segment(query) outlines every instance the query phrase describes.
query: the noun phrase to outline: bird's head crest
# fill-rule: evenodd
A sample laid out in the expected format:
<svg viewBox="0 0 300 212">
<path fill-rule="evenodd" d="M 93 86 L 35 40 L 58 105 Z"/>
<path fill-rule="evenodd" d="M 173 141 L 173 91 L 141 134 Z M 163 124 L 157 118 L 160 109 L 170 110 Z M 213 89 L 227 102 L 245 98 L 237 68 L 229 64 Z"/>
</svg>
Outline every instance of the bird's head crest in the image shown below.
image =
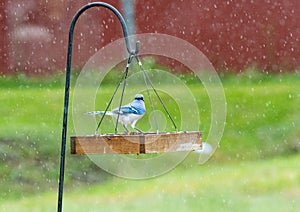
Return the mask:
<svg viewBox="0 0 300 212">
<path fill-rule="evenodd" d="M 144 98 L 142 94 L 136 94 L 134 99 L 137 100 L 143 100 L 144 102 Z"/>
</svg>

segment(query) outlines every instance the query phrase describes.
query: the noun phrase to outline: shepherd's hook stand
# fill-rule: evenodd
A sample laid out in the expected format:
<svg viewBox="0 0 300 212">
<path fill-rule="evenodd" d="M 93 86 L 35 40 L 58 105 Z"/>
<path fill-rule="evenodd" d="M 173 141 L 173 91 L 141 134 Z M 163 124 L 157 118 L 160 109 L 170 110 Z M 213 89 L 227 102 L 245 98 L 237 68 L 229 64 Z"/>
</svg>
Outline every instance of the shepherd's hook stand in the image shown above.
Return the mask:
<svg viewBox="0 0 300 212">
<path fill-rule="evenodd" d="M 127 50 L 130 55 L 137 55 L 139 48 L 139 42 L 136 43 L 136 49 L 132 51 L 128 37 L 128 31 L 126 23 L 123 17 L 118 10 L 111 5 L 103 2 L 94 2 L 86 5 L 81 8 L 75 15 L 72 20 L 69 31 L 68 51 L 67 55 L 66 74 L 65 88 L 64 105 L 63 121 L 62 138 L 61 146 L 60 165 L 59 183 L 58 194 L 58 202 L 57 211 L 60 212 L 62 211 L 62 205 L 63 193 L 64 183 L 65 161 L 66 144 L 67 126 L 68 113 L 69 101 L 70 77 L 72 57 L 72 52 L 73 36 L 75 25 L 79 17 L 88 9 L 94 7 L 103 7 L 108 9 L 112 11 L 117 17 L 121 24 L 123 32 L 123 37 L 124 35 Z"/>
</svg>

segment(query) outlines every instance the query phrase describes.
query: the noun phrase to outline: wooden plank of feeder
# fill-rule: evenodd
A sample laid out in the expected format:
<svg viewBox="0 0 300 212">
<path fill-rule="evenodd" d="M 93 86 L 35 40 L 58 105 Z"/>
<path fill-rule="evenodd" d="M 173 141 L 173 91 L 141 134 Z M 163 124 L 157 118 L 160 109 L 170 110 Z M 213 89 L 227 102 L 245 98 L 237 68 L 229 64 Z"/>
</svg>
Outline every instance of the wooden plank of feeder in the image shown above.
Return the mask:
<svg viewBox="0 0 300 212">
<path fill-rule="evenodd" d="M 107 154 L 112 153 L 110 154 L 116 153 L 120 154 L 131 153 L 139 153 L 140 151 L 139 137 L 134 137 L 129 139 L 131 140 L 129 141 L 127 136 L 115 135 L 96 135 L 94 136 L 81 136 L 71 137 L 71 154 Z"/>
<path fill-rule="evenodd" d="M 201 140 L 201 132 L 177 132 L 175 133 L 148 133 L 128 135 L 115 135 L 111 134 L 105 135 L 81 136 L 75 136 L 71 137 L 71 154 L 130 154 L 149 153 L 168 152 L 185 151 L 189 151 L 197 149 L 201 149 L 202 145 Z"/>
<path fill-rule="evenodd" d="M 199 132 L 181 132 L 177 133 L 173 133 L 152 134 L 146 134 L 145 137 L 145 145 L 146 153 L 168 152 L 185 151 L 189 151 L 197 149 L 201 149 L 202 146 L 201 141 L 201 133 Z M 199 144 L 197 145 L 194 144 Z"/>
</svg>

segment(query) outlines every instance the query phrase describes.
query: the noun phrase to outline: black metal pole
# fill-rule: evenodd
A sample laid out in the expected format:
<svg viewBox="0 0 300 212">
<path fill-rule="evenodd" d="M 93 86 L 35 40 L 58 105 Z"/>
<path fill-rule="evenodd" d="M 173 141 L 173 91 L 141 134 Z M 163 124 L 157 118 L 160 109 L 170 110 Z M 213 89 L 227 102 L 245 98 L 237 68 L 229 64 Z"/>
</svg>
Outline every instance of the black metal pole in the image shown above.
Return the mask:
<svg viewBox="0 0 300 212">
<path fill-rule="evenodd" d="M 111 5 L 103 2 L 94 2 L 86 5 L 81 8 L 75 15 L 72 20 L 70 27 L 69 34 L 68 51 L 67 55 L 66 76 L 65 87 L 64 106 L 63 119 L 62 140 L 61 144 L 60 167 L 59 179 L 58 198 L 58 204 L 57 211 L 60 212 L 62 211 L 62 206 L 63 192 L 64 184 L 65 162 L 66 143 L 67 129 L 68 113 L 69 101 L 70 79 L 72 57 L 72 50 L 73 38 L 74 28 L 77 21 L 80 15 L 88 9 L 94 7 L 104 7 L 111 10 L 118 18 L 121 24 L 123 30 L 123 34 L 125 39 L 126 47 L 129 54 L 134 54 L 138 52 L 138 43 L 136 51 L 131 49 L 130 44 L 128 37 L 128 32 L 126 24 L 123 17 L 118 10 Z"/>
</svg>

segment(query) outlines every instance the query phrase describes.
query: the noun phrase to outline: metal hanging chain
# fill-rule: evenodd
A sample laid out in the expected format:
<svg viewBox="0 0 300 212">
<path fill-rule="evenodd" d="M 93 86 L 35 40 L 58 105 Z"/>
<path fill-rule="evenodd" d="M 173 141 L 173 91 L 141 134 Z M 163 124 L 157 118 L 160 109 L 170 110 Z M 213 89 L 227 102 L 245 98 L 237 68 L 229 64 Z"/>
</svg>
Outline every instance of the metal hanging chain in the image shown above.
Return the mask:
<svg viewBox="0 0 300 212">
<path fill-rule="evenodd" d="M 156 114 L 153 103 L 149 89 L 149 88 L 146 75 L 144 69 L 143 70 L 142 64 L 139 60 L 137 55 L 135 55 L 135 57 L 137 61 L 139 66 L 142 71 L 143 76 L 147 92 L 147 93 L 149 100 L 150 105 L 153 113 L 154 114 L 154 118 L 156 127 L 156 133 L 160 132 L 159 131 L 158 127 L 158 123 Z"/>
<path fill-rule="evenodd" d="M 125 89 L 126 85 L 126 81 L 128 74 L 129 67 L 133 57 L 133 54 L 130 54 L 125 70 L 124 76 L 123 85 L 121 96 L 119 107 L 118 111 L 116 124 L 115 127 L 115 134 L 117 134 L 118 128 L 117 129 L 118 125 L 119 119 L 121 107 L 122 105 L 124 94 Z"/>
<path fill-rule="evenodd" d="M 144 69 L 141 61 L 137 53 L 130 54 L 130 55 L 128 59 L 127 64 L 122 77 L 118 83 L 116 88 L 104 112 L 97 126 L 95 134 L 97 134 L 99 129 L 108 110 L 119 88 L 123 81 L 123 86 L 119 105 L 119 109 L 117 117 L 117 119 L 115 127 L 115 134 L 117 134 L 118 130 L 118 125 L 119 121 L 120 111 L 122 104 L 126 85 L 126 81 L 128 74 L 129 68 L 133 58 L 134 56 L 142 72 L 147 91 L 147 93 L 151 107 L 154 116 L 157 134 L 159 130 L 158 128 L 158 124 L 157 117 L 155 112 L 154 107 L 149 88 L 150 85 L 159 100 L 168 116 L 172 123 L 176 131 L 178 131 L 178 129 L 175 122 L 167 108 L 159 95 L 152 82 L 147 74 Z"/>
<path fill-rule="evenodd" d="M 138 54 L 138 53 L 140 49 L 140 43 L 138 40 L 136 43 L 136 49 L 134 50 L 128 51 L 130 54 L 128 58 L 126 67 L 123 75 L 118 84 L 104 112 L 104 113 L 101 118 L 96 129 L 95 135 L 96 134 L 97 134 L 101 124 L 112 102 L 113 98 L 114 98 L 119 87 L 123 81 L 124 79 L 124 83 L 122 93 L 119 110 L 118 113 L 117 120 L 115 128 L 115 135 L 117 132 L 117 127 L 119 120 L 120 109 L 122 104 L 126 81 L 128 74 L 128 70 L 131 62 L 134 55 Z M 128 50 L 129 44 L 128 39 L 126 36 L 126 44 Z"/>
<path fill-rule="evenodd" d="M 128 59 L 126 67 L 123 75 L 122 76 L 122 77 L 118 83 L 116 88 L 106 108 L 97 126 L 95 134 L 97 134 L 101 124 L 114 98 L 122 82 L 125 81 L 124 84 L 123 88 L 122 93 L 120 104 L 122 104 L 123 95 L 125 87 L 126 80 L 128 73 L 128 69 L 132 60 L 132 55 L 131 53 Z M 117 126 L 119 118 L 119 112 L 118 114 L 117 121 L 115 131 L 117 130 Z M 120 113 L 120 109 L 119 107 L 119 111 Z"/>
<path fill-rule="evenodd" d="M 162 100 L 158 93 L 149 77 L 146 73 L 142 65 L 142 63 L 138 55 L 136 54 L 135 53 L 135 57 L 138 63 L 140 68 L 143 73 L 144 77 L 146 80 L 145 80 L 146 86 L 147 87 L 148 83 L 147 85 L 146 79 L 149 83 L 156 95 L 163 107 L 168 116 L 172 123 L 177 133 L 178 129 L 175 123 L 175 122 L 171 116 L 170 113 Z M 155 117 L 156 119 L 156 116 Z M 156 121 L 157 123 L 157 120 Z"/>
</svg>

